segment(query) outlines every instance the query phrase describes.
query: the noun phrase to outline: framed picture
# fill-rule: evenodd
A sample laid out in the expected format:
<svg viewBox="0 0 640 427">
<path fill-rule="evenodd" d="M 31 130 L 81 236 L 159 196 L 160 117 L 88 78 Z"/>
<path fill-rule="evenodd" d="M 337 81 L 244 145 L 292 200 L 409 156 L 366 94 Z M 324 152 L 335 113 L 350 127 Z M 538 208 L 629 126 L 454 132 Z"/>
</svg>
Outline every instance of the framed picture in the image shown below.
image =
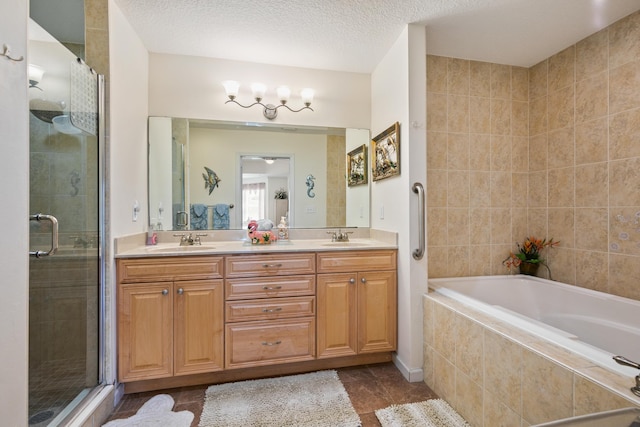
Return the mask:
<svg viewBox="0 0 640 427">
<path fill-rule="evenodd" d="M 400 174 L 400 142 L 399 123 L 397 122 L 373 139 L 372 140 L 371 160 L 373 181 L 376 181 Z"/>
<path fill-rule="evenodd" d="M 368 172 L 367 149 L 366 143 L 361 146 L 347 153 L 347 182 L 349 187 L 368 183 Z"/>
</svg>

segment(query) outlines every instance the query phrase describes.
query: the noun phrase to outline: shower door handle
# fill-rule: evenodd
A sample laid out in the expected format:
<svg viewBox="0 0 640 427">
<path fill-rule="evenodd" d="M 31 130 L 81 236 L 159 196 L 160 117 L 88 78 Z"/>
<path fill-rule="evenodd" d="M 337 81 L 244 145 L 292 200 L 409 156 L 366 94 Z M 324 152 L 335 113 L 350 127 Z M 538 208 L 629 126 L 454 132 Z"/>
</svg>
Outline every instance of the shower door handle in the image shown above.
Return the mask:
<svg viewBox="0 0 640 427">
<path fill-rule="evenodd" d="M 425 220 L 426 222 L 425 213 L 425 193 L 424 188 L 421 183 L 415 182 L 412 187 L 412 191 L 418 195 L 419 226 L 418 228 L 419 240 L 419 245 L 418 249 L 414 250 L 412 255 L 414 259 L 419 260 L 424 256 L 425 248 Z"/>
<path fill-rule="evenodd" d="M 55 216 L 52 215 L 38 214 L 28 216 L 30 221 L 47 221 L 51 222 L 51 247 L 49 251 L 30 251 L 28 255 L 38 258 L 55 254 L 58 248 L 58 221 Z"/>
</svg>

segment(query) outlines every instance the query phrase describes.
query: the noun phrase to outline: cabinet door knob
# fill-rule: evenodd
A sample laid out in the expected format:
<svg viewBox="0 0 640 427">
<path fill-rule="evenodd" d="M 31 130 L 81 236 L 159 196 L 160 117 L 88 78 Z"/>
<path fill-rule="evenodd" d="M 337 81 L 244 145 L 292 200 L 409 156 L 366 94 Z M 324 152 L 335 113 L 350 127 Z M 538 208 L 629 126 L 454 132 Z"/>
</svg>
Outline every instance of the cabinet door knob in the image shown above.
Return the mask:
<svg viewBox="0 0 640 427">
<path fill-rule="evenodd" d="M 349 281 L 350 284 L 354 284 L 355 282 L 355 278 L 350 278 Z"/>
<path fill-rule="evenodd" d="M 182 295 L 184 292 L 183 288 L 179 288 L 177 291 L 178 295 Z"/>
<path fill-rule="evenodd" d="M 168 289 L 163 289 L 162 291 L 162 295 L 168 295 L 169 292 Z"/>
<path fill-rule="evenodd" d="M 362 277 L 364 278 L 361 278 L 361 281 L 363 284 L 367 282 L 366 278 Z"/>
</svg>

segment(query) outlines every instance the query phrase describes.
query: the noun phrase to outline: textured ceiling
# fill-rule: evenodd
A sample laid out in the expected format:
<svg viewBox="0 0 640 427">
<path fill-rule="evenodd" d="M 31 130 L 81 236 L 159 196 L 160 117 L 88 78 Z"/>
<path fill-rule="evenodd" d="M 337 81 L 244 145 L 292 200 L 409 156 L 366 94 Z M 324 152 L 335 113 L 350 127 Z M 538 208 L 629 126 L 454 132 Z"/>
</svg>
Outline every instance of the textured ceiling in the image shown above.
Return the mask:
<svg viewBox="0 0 640 427">
<path fill-rule="evenodd" d="M 574 43 L 640 8 L 640 0 L 268 0 L 115 0 L 150 52 L 180 54 L 311 68 L 370 73 L 374 69 L 408 23 L 427 25 L 427 47 L 428 53 L 528 67 Z"/>
</svg>

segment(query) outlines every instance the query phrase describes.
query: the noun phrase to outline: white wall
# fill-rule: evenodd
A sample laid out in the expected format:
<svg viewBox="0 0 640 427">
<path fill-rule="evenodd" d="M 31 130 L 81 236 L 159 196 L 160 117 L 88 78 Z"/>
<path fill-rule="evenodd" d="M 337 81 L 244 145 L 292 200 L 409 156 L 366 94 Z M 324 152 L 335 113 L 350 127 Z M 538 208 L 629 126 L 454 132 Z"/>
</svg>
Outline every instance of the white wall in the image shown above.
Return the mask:
<svg viewBox="0 0 640 427">
<path fill-rule="evenodd" d="M 147 207 L 147 177 L 148 53 L 114 1 L 109 0 L 109 33 L 110 77 L 107 84 L 110 95 L 110 120 L 108 142 L 109 170 L 107 193 L 110 200 L 110 210 L 108 215 L 109 239 L 107 253 L 107 263 L 111 265 L 111 271 L 115 271 L 113 259 L 113 238 L 146 231 L 148 214 Z M 111 383 L 115 378 L 115 357 L 116 353 L 115 334 L 115 274 L 107 284 L 107 365 L 106 380 Z M 139 202 L 140 210 L 137 222 L 132 222 L 132 208 L 135 200 Z"/>
<path fill-rule="evenodd" d="M 370 212 L 369 207 L 371 182 L 370 169 L 370 163 L 371 159 L 367 156 L 368 185 L 359 185 L 346 188 L 346 224 L 359 227 L 369 227 L 370 221 Z M 364 144 L 368 153 L 370 144 L 370 131 L 367 129 L 347 129 L 345 137 L 345 158 L 348 153 Z"/>
<path fill-rule="evenodd" d="M 0 281 L 0 370 L 0 412 L 3 426 L 24 426 L 28 417 L 28 247 L 29 142 L 28 135 L 27 70 L 28 58 L 20 62 L 14 62 L 0 56 L 0 130 L 2 150 L 0 161 L 0 222 L 4 224 L 0 246 L 0 267 L 3 275 Z M 0 43 L 10 46 L 12 56 L 27 56 L 27 1 L 22 1 L 2 2 L 0 9 Z"/>
<path fill-rule="evenodd" d="M 225 104 L 227 98 L 221 83 L 225 80 L 236 80 L 243 83 L 237 100 L 245 104 L 252 103 L 250 84 L 257 81 L 267 84 L 268 90 L 263 102 L 277 104 L 275 88 L 281 85 L 288 85 L 292 91 L 290 103 L 292 108 L 302 106 L 298 92 L 305 87 L 312 87 L 317 92 L 311 107 L 315 110 L 293 113 L 281 108 L 274 122 L 290 124 L 351 128 L 370 128 L 370 76 L 365 74 L 298 68 L 198 57 L 151 53 L 149 67 L 149 115 L 237 121 L 269 122 L 263 115 L 262 108 L 256 107 L 246 110 L 234 104 Z"/>
<path fill-rule="evenodd" d="M 149 185 L 148 194 L 149 201 L 148 208 L 150 212 L 149 219 L 154 226 L 162 219 L 163 227 L 171 227 L 173 219 L 172 198 L 173 187 L 172 183 L 173 177 L 173 173 L 167 173 L 167 171 L 172 171 L 172 154 L 173 150 L 172 131 L 172 119 L 165 117 L 154 117 L 149 119 L 148 127 L 149 143 L 148 142 L 149 157 L 153 158 L 153 162 L 148 162 L 148 180 L 154 185 Z M 160 205 L 165 209 L 160 219 Z M 148 221 L 145 216 L 144 221 Z"/>
<path fill-rule="evenodd" d="M 426 177 L 426 132 L 424 125 L 426 114 L 426 56 L 424 27 L 408 25 L 372 74 L 372 136 L 374 137 L 396 122 L 400 123 L 400 175 L 374 182 L 371 189 L 372 228 L 398 232 L 399 241 L 398 252 L 398 340 L 397 363 L 405 375 L 412 381 L 422 380 L 422 313 L 419 295 L 426 290 L 426 257 L 419 261 L 412 259 L 412 252 L 417 246 L 417 204 L 410 186 L 417 181 L 424 185 Z"/>
</svg>

